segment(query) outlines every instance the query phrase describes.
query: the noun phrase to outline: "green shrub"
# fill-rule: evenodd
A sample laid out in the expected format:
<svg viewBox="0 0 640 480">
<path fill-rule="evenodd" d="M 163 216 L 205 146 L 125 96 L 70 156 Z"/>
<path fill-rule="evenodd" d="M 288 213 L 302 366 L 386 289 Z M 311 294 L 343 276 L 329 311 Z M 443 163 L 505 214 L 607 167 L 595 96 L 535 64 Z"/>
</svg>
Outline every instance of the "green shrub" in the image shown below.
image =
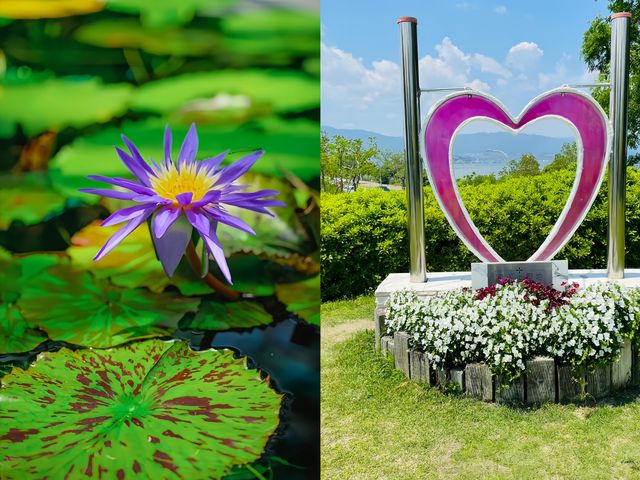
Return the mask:
<svg viewBox="0 0 640 480">
<path fill-rule="evenodd" d="M 344 194 L 322 194 L 322 229 L 322 300 L 354 296 L 372 291 L 391 272 L 408 272 L 409 258 L 405 191 L 386 192 L 376 189 Z M 479 230 L 498 253 L 506 260 L 525 260 L 540 246 L 558 218 L 569 194 L 575 172 L 565 170 L 529 177 L 510 178 L 493 183 L 460 186 L 460 196 Z M 459 239 L 444 217 L 429 187 L 425 191 L 425 238 L 427 271 L 469 271 L 471 262 L 478 261 Z M 601 190 L 588 215 L 567 245 L 555 256 L 559 259 L 568 259 L 570 268 L 605 268 L 607 257 L 607 182 L 606 177 Z M 640 267 L 640 171 L 630 167 L 627 172 L 626 262 L 627 268 Z"/>
</svg>

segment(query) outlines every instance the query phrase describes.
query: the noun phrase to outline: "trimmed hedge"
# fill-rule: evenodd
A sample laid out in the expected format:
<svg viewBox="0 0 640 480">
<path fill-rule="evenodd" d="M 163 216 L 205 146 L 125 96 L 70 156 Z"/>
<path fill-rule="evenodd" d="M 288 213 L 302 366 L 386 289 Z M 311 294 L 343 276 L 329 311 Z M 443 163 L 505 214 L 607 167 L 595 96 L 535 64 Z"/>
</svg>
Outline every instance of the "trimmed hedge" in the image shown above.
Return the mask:
<svg viewBox="0 0 640 480">
<path fill-rule="evenodd" d="M 322 299 L 327 300 L 354 296 L 371 292 L 390 272 L 407 272 L 409 263 L 406 204 L 405 191 L 386 192 L 377 189 L 338 194 L 323 194 L 321 223 Z M 494 183 L 460 187 L 460 194 L 475 224 L 495 250 L 506 260 L 525 260 L 539 247 L 557 219 L 568 198 L 575 172 L 559 171 L 532 177 L 510 178 Z M 478 261 L 459 239 L 444 217 L 429 187 L 425 191 L 425 235 L 427 271 L 469 271 L 471 262 Z M 605 268 L 607 257 L 607 226 L 608 220 L 607 181 L 606 177 L 601 189 L 588 215 L 567 245 L 555 257 L 559 259 L 568 259 L 570 268 Z M 627 171 L 626 267 L 640 267 L 640 171 L 630 166 Z"/>
</svg>

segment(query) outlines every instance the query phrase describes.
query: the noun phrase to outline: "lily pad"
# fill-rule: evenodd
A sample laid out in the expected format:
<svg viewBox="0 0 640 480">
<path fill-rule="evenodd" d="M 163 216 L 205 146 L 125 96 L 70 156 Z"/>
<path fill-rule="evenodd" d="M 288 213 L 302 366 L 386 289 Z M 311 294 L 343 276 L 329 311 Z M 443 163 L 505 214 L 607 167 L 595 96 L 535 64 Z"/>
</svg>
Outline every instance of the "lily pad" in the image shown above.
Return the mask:
<svg viewBox="0 0 640 480">
<path fill-rule="evenodd" d="M 130 340 L 168 335 L 172 333 L 185 313 L 196 311 L 200 300 L 196 298 L 187 298 L 168 292 L 157 294 L 144 289 L 134 289 L 117 287 L 107 280 L 94 277 L 87 272 L 79 272 L 64 264 L 58 264 L 48 268 L 25 287 L 17 303 L 25 318 L 31 325 L 45 330 L 51 339 L 86 346 L 105 348 L 120 344 Z"/>
<path fill-rule="evenodd" d="M 0 302 L 5 304 L 14 303 L 20 296 L 25 286 L 31 283 L 32 279 L 47 268 L 58 263 L 60 257 L 54 254 L 33 254 L 21 256 L 13 256 L 0 248 L 0 271 L 3 273 L 0 276 Z"/>
<path fill-rule="evenodd" d="M 0 354 L 27 352 L 33 349 L 48 338 L 43 332 L 31 328 L 27 323 L 20 312 L 15 306 L 11 305 L 0 304 Z"/>
<path fill-rule="evenodd" d="M 185 323 L 181 328 L 204 330 L 215 330 L 219 331 L 233 329 L 250 328 L 258 326 L 268 325 L 273 322 L 273 318 L 264 309 L 259 303 L 241 300 L 242 301 L 229 302 L 203 301 L 194 318 Z"/>
<path fill-rule="evenodd" d="M 0 17 L 16 19 L 60 18 L 75 15 L 87 14 L 97 12 L 103 9 L 105 4 L 104 0 L 23 0 L 19 1 L 10 1 L 0 2 Z"/>
<path fill-rule="evenodd" d="M 117 19 L 104 19 L 81 25 L 75 32 L 75 38 L 81 42 L 97 46 L 112 48 L 137 48 L 156 55 L 198 56 L 213 55 L 220 51 L 220 35 L 210 30 L 188 28 L 164 27 L 153 29 L 142 26 L 137 20 Z"/>
<path fill-rule="evenodd" d="M 222 19 L 221 26 L 224 36 L 224 49 L 243 56 L 266 56 L 276 64 L 281 57 L 283 64 L 290 63 L 290 56 L 301 56 L 308 57 L 314 55 L 319 56 L 320 21 L 317 13 L 278 9 L 244 12 L 240 14 L 226 16 Z"/>
<path fill-rule="evenodd" d="M 297 315 L 313 325 L 320 325 L 320 276 L 318 275 L 304 281 L 286 284 L 280 284 L 276 285 L 276 295 L 280 301 L 286 304 L 288 311 Z"/>
<path fill-rule="evenodd" d="M 133 88 L 127 84 L 105 84 L 101 79 L 94 77 L 65 77 L 61 78 L 50 78 L 42 81 L 8 82 L 0 85 L 0 132 L 10 132 L 12 136 L 17 124 L 21 124 L 27 136 L 33 136 L 46 130 L 59 131 L 67 127 L 80 128 L 97 123 L 104 123 L 126 112 Z"/>
<path fill-rule="evenodd" d="M 135 111 L 158 113 L 170 113 L 176 111 L 186 103 L 197 98 L 210 98 L 220 93 L 235 95 L 247 95 L 253 102 L 270 104 L 275 112 L 296 112 L 319 107 L 320 92 L 318 80 L 295 71 L 269 70 L 226 70 L 210 72 L 196 72 L 148 83 L 138 88 L 132 106 Z"/>
<path fill-rule="evenodd" d="M 199 158 L 204 159 L 230 149 L 233 153 L 229 156 L 230 160 L 235 160 L 258 148 L 263 148 L 267 153 L 252 167 L 252 171 L 269 175 L 280 175 L 284 169 L 290 171 L 303 180 L 311 180 L 319 176 L 319 148 L 317 123 L 306 120 L 290 120 L 282 123 L 273 121 L 258 124 L 257 128 L 229 126 L 203 125 L 198 126 L 199 140 Z M 163 135 L 166 124 L 162 119 L 153 118 L 139 122 L 125 121 L 121 127 L 108 127 L 92 135 L 86 135 L 77 139 L 72 143 L 62 148 L 49 164 L 50 177 L 56 190 L 68 197 L 81 199 L 88 203 L 96 203 L 99 197 L 78 192 L 79 188 L 95 187 L 97 183 L 87 179 L 86 175 L 97 175 L 131 177 L 130 173 L 116 155 L 114 146 L 121 143 L 120 135 L 123 131 L 129 138 L 134 139 L 144 158 L 163 159 Z M 183 138 L 188 129 L 188 125 L 172 125 L 174 138 Z"/>
<path fill-rule="evenodd" d="M 179 268 L 172 278 L 167 277 L 163 270 L 161 263 L 157 260 L 153 244 L 146 223 L 136 229 L 121 242 L 118 247 L 97 262 L 92 260 L 97 252 L 121 226 L 101 227 L 97 221 L 90 224 L 75 234 L 71 240 L 72 246 L 67 249 L 67 253 L 71 259 L 72 265 L 79 269 L 90 270 L 96 278 L 110 278 L 113 284 L 122 287 L 134 288 L 144 286 L 155 292 L 162 292 L 169 284 L 177 287 L 183 295 L 201 295 L 212 293 L 211 288 L 206 285 L 186 265 Z"/>
<path fill-rule="evenodd" d="M 257 460 L 277 426 L 282 396 L 273 391 L 255 370 L 247 370 L 245 359 L 234 359 L 230 350 L 192 352 L 185 342 L 166 342 L 151 340 L 104 351 L 63 349 L 54 353 L 42 353 L 27 371 L 17 368 L 3 378 L 0 394 L 0 477 L 8 479 L 37 478 L 120 478 L 139 477 L 141 473 L 147 478 L 219 478 L 235 466 Z"/>
<path fill-rule="evenodd" d="M 64 197 L 47 186 L 44 177 L 38 174 L 0 175 L 0 229 L 7 229 L 13 220 L 20 220 L 26 225 L 36 224 L 50 216 L 60 212 L 64 209 L 65 201 Z"/>
<path fill-rule="evenodd" d="M 140 14 L 142 23 L 148 26 L 157 27 L 171 25 L 179 25 L 191 21 L 196 14 L 214 16 L 220 13 L 236 2 L 236 0 L 217 0 L 213 2 L 210 0 L 183 0 L 179 1 L 171 0 L 157 0 L 150 2 L 147 0 L 109 0 L 106 5 L 107 9 L 125 13 Z"/>
</svg>

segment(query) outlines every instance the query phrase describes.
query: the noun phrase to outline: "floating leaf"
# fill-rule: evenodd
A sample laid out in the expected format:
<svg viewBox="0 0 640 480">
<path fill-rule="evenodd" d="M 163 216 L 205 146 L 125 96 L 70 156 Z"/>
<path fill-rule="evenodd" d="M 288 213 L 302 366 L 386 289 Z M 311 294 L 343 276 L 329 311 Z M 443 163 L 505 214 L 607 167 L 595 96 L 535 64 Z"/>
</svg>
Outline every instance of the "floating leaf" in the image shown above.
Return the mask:
<svg viewBox="0 0 640 480">
<path fill-rule="evenodd" d="M 0 303 L 14 303 L 19 297 L 25 287 L 32 282 L 32 279 L 47 268 L 55 264 L 59 261 L 60 257 L 53 254 L 33 254 L 21 256 L 13 256 L 0 248 L 0 271 L 3 273 L 0 276 Z"/>
<path fill-rule="evenodd" d="M 307 57 L 319 54 L 320 23 L 317 13 L 290 10 L 270 9 L 225 16 L 222 20 L 221 27 L 224 34 L 224 48 L 236 54 L 247 56 L 266 55 L 274 63 L 290 63 L 290 56 L 302 56 Z M 282 62 L 277 61 L 282 58 Z"/>
<path fill-rule="evenodd" d="M 207 158 L 229 149 L 234 153 L 228 158 L 237 159 L 258 148 L 264 148 L 266 152 L 251 170 L 265 174 L 280 174 L 285 169 L 292 172 L 303 180 L 311 180 L 319 176 L 319 159 L 318 123 L 305 120 L 289 120 L 285 122 L 270 121 L 258 124 L 259 129 L 247 127 L 203 125 L 198 126 L 199 140 L 199 158 Z M 98 175 L 128 177 L 132 176 L 115 153 L 114 145 L 121 144 L 120 134 L 124 132 L 128 137 L 133 139 L 145 158 L 163 159 L 163 135 L 166 124 L 163 120 L 153 118 L 139 122 L 124 122 L 121 127 L 108 127 L 92 135 L 82 136 L 69 145 L 63 147 L 50 163 L 50 176 L 56 190 L 71 198 L 78 198 L 89 203 L 96 203 L 99 197 L 78 192 L 78 188 L 95 187 L 97 183 L 87 179 L 86 175 Z M 183 138 L 188 129 L 188 125 L 172 125 L 174 138 Z"/>
<path fill-rule="evenodd" d="M 44 333 L 30 327 L 24 319 L 21 313 L 15 306 L 11 305 L 0 304 L 0 354 L 27 352 L 31 350 L 47 339 L 47 337 Z"/>
<path fill-rule="evenodd" d="M 93 13 L 102 10 L 105 4 L 104 0 L 21 0 L 19 1 L 4 1 L 0 2 L 0 17 L 15 19 L 27 19 L 56 18 Z"/>
<path fill-rule="evenodd" d="M 46 130 L 59 131 L 66 127 L 80 128 L 97 123 L 104 123 L 126 112 L 133 87 L 127 84 L 105 84 L 101 79 L 94 77 L 64 77 L 62 78 L 50 78 L 38 81 L 12 82 L 1 84 L 0 93 L 0 124 L 4 125 L 0 131 L 15 131 L 15 124 L 21 124 L 27 136 L 34 136 Z"/>
<path fill-rule="evenodd" d="M 79 268 L 89 270 L 98 278 L 110 278 L 113 284 L 123 287 L 133 288 L 144 286 L 155 292 L 161 292 L 169 285 L 175 285 L 185 295 L 201 295 L 211 293 L 211 288 L 206 285 L 187 267 L 178 269 L 172 278 L 168 278 L 164 272 L 161 264 L 157 259 L 147 224 L 143 224 L 126 237 L 113 251 L 98 261 L 93 261 L 93 257 L 112 235 L 119 229 L 121 225 L 101 227 L 97 220 L 75 234 L 71 240 L 72 246 L 66 250 L 73 265 Z"/>
<path fill-rule="evenodd" d="M 166 342 L 151 340 L 104 351 L 63 349 L 54 353 L 42 353 L 27 371 L 17 368 L 3 378 L 0 393 L 0 477 L 8 479 L 39 478 L 126 478 L 143 476 L 147 478 L 219 478 L 233 466 L 257 460 L 278 423 L 281 398 L 254 370 L 247 370 L 245 359 L 234 359 L 232 352 L 225 350 L 191 351 L 185 342 Z"/>
<path fill-rule="evenodd" d="M 185 328 L 203 330 L 224 330 L 246 328 L 267 325 L 273 322 L 273 318 L 264 309 L 259 303 L 241 300 L 233 302 L 203 301 L 198 311 L 193 319 L 185 323 L 181 328 Z"/>
<path fill-rule="evenodd" d="M 104 19 L 81 25 L 75 32 L 75 38 L 81 42 L 97 46 L 112 48 L 136 48 L 158 55 L 199 56 L 212 55 L 218 53 L 220 46 L 220 35 L 210 30 L 189 28 L 183 29 L 172 27 L 165 27 L 153 29 L 143 27 L 137 20 L 117 19 Z"/>
<path fill-rule="evenodd" d="M 17 304 L 30 324 L 47 332 L 51 339 L 86 346 L 105 348 L 131 340 L 172 334 L 184 313 L 196 311 L 200 300 L 169 293 L 156 294 L 144 289 L 126 289 L 115 286 L 107 280 L 96 278 L 86 272 L 78 272 L 63 264 L 57 264 L 47 269 L 25 287 Z"/>
<path fill-rule="evenodd" d="M 319 325 L 320 321 L 320 276 L 318 275 L 309 279 L 300 282 L 276 285 L 276 294 L 279 300 L 287 305 L 287 310 L 299 316 L 308 322 L 315 325 Z"/>
<path fill-rule="evenodd" d="M 35 173 L 31 174 L 0 175 L 0 229 L 8 229 L 12 221 L 19 220 L 26 225 L 36 224 L 44 220 L 48 216 L 59 213 L 64 209 L 65 201 L 64 197 L 47 186 L 46 182 L 43 176 Z"/>
<path fill-rule="evenodd" d="M 147 0 L 109 0 L 106 6 L 108 9 L 120 12 L 135 14 L 139 13 L 143 24 L 154 27 L 158 27 L 170 25 L 178 25 L 186 23 L 192 20 L 197 13 L 213 16 L 223 11 L 236 2 L 236 0 L 217 0 L 213 2 L 210 0 L 155 0 L 151 2 Z"/>
<path fill-rule="evenodd" d="M 275 112 L 295 112 L 318 108 L 320 91 L 318 80 L 295 71 L 269 70 L 226 70 L 210 72 L 195 72 L 148 83 L 138 88 L 132 105 L 133 109 L 141 112 L 168 113 L 176 111 L 186 103 L 197 98 L 210 98 L 220 93 L 248 96 L 253 102 L 270 104 Z"/>
</svg>

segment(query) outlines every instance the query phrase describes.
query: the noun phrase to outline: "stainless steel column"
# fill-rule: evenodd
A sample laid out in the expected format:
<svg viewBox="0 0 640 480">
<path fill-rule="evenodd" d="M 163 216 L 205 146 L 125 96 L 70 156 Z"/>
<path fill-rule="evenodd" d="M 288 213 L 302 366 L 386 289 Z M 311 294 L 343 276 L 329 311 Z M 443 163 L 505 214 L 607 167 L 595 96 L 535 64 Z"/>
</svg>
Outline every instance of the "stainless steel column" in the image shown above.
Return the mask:
<svg viewBox="0 0 640 480">
<path fill-rule="evenodd" d="M 423 176 L 423 168 L 418 146 L 419 127 L 420 123 L 419 112 L 419 96 L 418 57 L 416 32 L 417 26 L 417 20 L 412 17 L 399 17 L 399 21 L 401 38 L 402 74 L 404 98 L 404 130 L 406 165 L 406 187 L 408 207 L 408 224 L 410 255 L 410 282 L 419 283 L 426 281 L 424 225 Z"/>
<path fill-rule="evenodd" d="M 609 164 L 609 221 L 608 244 L 608 279 L 620 279 L 624 277 L 625 254 L 625 221 L 626 187 L 627 135 L 627 114 L 628 92 L 629 62 L 629 39 L 628 24 L 631 13 L 613 13 L 611 23 L 610 96 L 609 113 L 613 128 L 612 149 Z"/>
</svg>

